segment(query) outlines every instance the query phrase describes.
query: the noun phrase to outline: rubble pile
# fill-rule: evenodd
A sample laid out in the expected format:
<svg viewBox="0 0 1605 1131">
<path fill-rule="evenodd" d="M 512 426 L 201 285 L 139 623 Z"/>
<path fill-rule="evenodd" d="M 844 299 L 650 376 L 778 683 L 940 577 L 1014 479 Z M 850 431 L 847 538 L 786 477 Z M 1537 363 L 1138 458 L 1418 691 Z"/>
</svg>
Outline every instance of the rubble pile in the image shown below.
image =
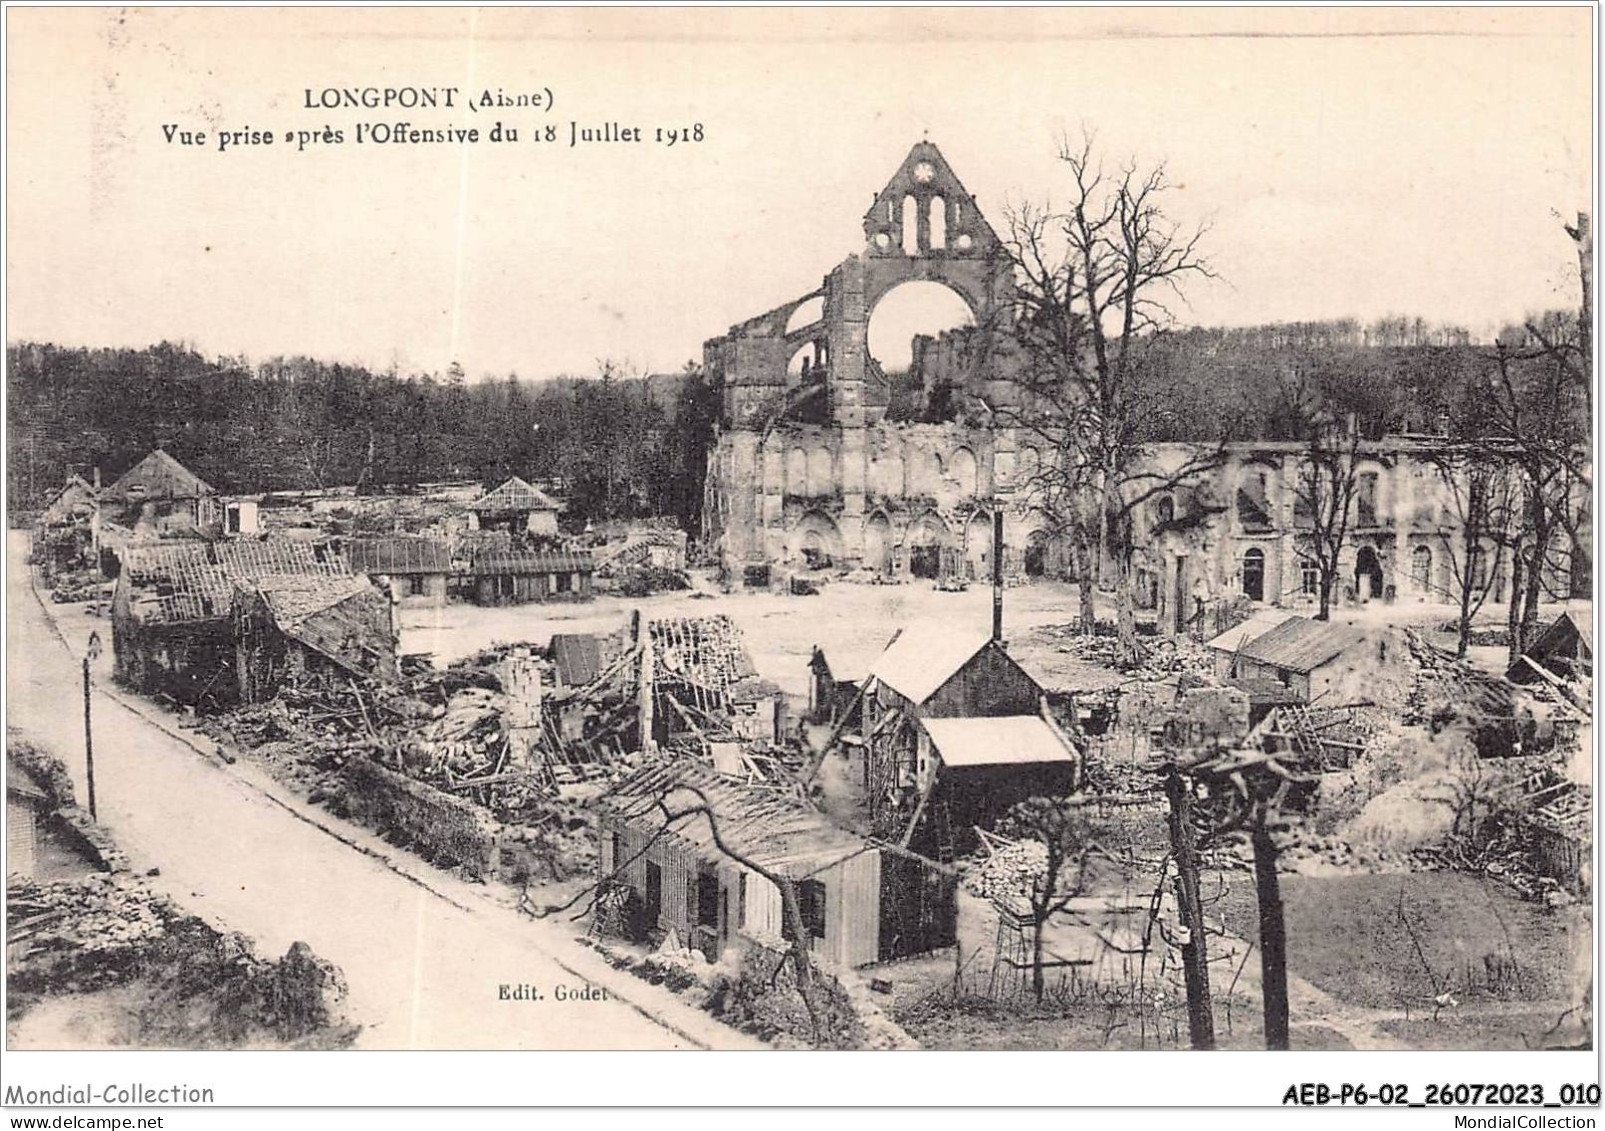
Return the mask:
<svg viewBox="0 0 1605 1131">
<path fill-rule="evenodd" d="M 51 598 L 54 603 L 79 603 L 105 599 L 109 589 L 98 567 L 59 573 L 52 579 Z"/>
<path fill-rule="evenodd" d="M 273 1039 L 303 1047 L 337 1047 L 349 1044 L 357 1030 L 344 1020 L 345 979 L 339 970 L 297 941 L 280 961 L 262 959 L 246 936 L 218 930 L 128 874 L 97 874 L 86 878 L 52 883 L 12 882 L 7 891 L 7 971 L 10 1016 L 13 1020 L 42 998 L 136 985 L 128 1020 L 139 1044 L 192 1048 L 254 1046 Z"/>
<path fill-rule="evenodd" d="M 353 681 L 344 683 L 286 684 L 275 699 L 217 715 L 199 717 L 197 727 L 212 737 L 248 754 L 276 776 L 318 801 L 338 791 L 337 780 L 352 758 L 372 756 L 387 747 L 386 729 L 414 722 L 429 711 L 427 704 L 401 696 L 364 693 Z"/>
<path fill-rule="evenodd" d="M 1414 675 L 1404 701 L 1404 722 L 1430 724 L 1456 712 L 1477 712 L 1486 717 L 1510 717 L 1512 693 L 1508 683 L 1478 669 L 1469 662 L 1433 645 L 1415 628 L 1404 628 L 1403 634 Z"/>
<path fill-rule="evenodd" d="M 1310 829 L 1295 824 L 1278 835 L 1278 871 L 1287 874 L 1316 876 L 1367 874 L 1395 874 L 1422 870 L 1422 860 L 1419 852 L 1397 849 L 1367 840 L 1353 843 L 1337 836 L 1320 834 Z M 1214 866 L 1246 871 L 1254 867 L 1253 849 L 1247 833 L 1233 833 L 1211 846 L 1206 855 Z"/>
<path fill-rule="evenodd" d="M 1129 670 L 1129 674 L 1140 679 L 1161 679 L 1181 673 L 1205 674 L 1212 671 L 1213 662 L 1208 648 L 1189 637 L 1166 637 L 1144 636 L 1138 640 L 1141 658 L 1137 666 Z M 1100 631 L 1090 636 L 1081 633 L 1075 624 L 1041 626 L 1033 634 L 1062 654 L 1069 655 L 1084 663 L 1113 670 L 1126 670 L 1119 661 L 1119 641 L 1113 632 Z"/>
<path fill-rule="evenodd" d="M 8 979 L 14 991 L 87 992 L 122 983 L 136 976 L 152 947 L 166 934 L 169 920 L 176 914 L 169 902 L 130 877 L 99 873 L 81 879 L 48 883 L 25 881 L 7 886 Z"/>
<path fill-rule="evenodd" d="M 621 564 L 599 567 L 595 576 L 606 585 L 598 587 L 609 589 L 624 597 L 637 598 L 664 592 L 682 592 L 693 588 L 689 578 L 683 571 L 645 563 Z"/>
<path fill-rule="evenodd" d="M 1009 842 L 999 842 L 987 856 L 964 875 L 965 887 L 978 897 L 999 902 L 1009 902 L 1028 897 L 1047 871 L 1047 847 L 1034 839 Z"/>
</svg>

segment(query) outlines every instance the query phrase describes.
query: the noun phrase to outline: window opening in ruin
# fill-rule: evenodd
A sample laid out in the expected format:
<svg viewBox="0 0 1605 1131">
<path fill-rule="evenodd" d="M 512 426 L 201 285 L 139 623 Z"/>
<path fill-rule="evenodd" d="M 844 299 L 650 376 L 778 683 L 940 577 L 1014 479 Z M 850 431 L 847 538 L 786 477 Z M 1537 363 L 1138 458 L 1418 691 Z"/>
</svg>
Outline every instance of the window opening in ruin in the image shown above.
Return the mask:
<svg viewBox="0 0 1605 1131">
<path fill-rule="evenodd" d="M 1378 474 L 1374 472 L 1363 472 L 1358 478 L 1356 496 L 1357 524 L 1362 527 L 1378 526 L 1377 506 Z"/>
<path fill-rule="evenodd" d="M 1412 552 L 1411 572 L 1412 576 L 1412 581 L 1418 592 L 1426 592 L 1431 589 L 1432 561 L 1432 554 L 1430 548 L 1424 545 L 1417 545 Z"/>
<path fill-rule="evenodd" d="M 1300 560 L 1300 590 L 1302 594 L 1313 596 L 1319 593 L 1320 573 L 1318 564 L 1312 559 L 1307 557 Z"/>
<path fill-rule="evenodd" d="M 929 203 L 929 240 L 931 249 L 945 249 L 947 228 L 946 204 L 942 196 L 933 196 Z"/>
<path fill-rule="evenodd" d="M 789 335 L 802 328 L 821 321 L 824 315 L 824 300 L 822 296 L 816 296 L 804 301 L 795 308 L 786 324 L 785 333 Z"/>
<path fill-rule="evenodd" d="M 908 256 L 915 256 L 919 254 L 918 237 L 918 204 L 912 194 L 904 197 L 902 212 L 902 246 L 904 254 Z"/>
<path fill-rule="evenodd" d="M 1264 601 L 1265 557 L 1263 550 L 1253 547 L 1244 552 L 1242 567 L 1242 588 L 1244 596 L 1253 601 Z"/>
<path fill-rule="evenodd" d="M 410 596 L 423 596 L 427 594 L 427 578 L 423 575 L 411 575 L 408 580 L 408 591 Z"/>
<path fill-rule="evenodd" d="M 1236 497 L 1239 522 L 1244 531 L 1254 533 L 1266 533 L 1272 529 L 1266 479 L 1262 472 L 1245 480 Z"/>
</svg>

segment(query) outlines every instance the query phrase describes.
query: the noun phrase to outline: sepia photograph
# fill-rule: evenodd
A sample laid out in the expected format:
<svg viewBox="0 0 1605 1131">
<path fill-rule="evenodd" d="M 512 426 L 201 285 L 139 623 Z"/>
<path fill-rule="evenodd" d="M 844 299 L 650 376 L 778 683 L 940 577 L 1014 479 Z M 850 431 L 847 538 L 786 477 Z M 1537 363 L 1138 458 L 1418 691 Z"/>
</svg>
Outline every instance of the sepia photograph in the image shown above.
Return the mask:
<svg viewBox="0 0 1605 1131">
<path fill-rule="evenodd" d="M 5 337 L 6 1051 L 153 1051 L 561 1051 L 1587 1053 L 1587 1075 L 1535 1054 L 1531 1072 L 1348 1070 L 1378 1105 L 1596 1105 L 1593 677 L 1594 8 L 7 8 Z M 7 1105 L 209 1105 L 200 1085 L 50 1093 L 44 1075 Z M 1283 1072 L 1237 1102 L 1306 1105 Z"/>
</svg>

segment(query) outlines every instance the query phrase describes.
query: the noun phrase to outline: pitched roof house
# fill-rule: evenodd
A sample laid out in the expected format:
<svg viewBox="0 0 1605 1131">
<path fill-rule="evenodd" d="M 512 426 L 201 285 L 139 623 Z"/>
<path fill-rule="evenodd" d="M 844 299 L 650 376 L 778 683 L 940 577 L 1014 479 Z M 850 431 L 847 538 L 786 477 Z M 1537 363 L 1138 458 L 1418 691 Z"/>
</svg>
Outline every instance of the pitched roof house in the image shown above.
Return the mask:
<svg viewBox="0 0 1605 1131">
<path fill-rule="evenodd" d="M 1074 788 L 1080 765 L 1080 752 L 1049 716 L 1042 687 L 986 632 L 929 620 L 908 627 L 895 638 L 871 667 L 863 699 L 863 744 L 849 753 L 849 768 L 862 773 L 874 831 L 944 859 L 977 826 L 988 826 L 1010 805 L 1031 795 L 1067 793 Z"/>
</svg>

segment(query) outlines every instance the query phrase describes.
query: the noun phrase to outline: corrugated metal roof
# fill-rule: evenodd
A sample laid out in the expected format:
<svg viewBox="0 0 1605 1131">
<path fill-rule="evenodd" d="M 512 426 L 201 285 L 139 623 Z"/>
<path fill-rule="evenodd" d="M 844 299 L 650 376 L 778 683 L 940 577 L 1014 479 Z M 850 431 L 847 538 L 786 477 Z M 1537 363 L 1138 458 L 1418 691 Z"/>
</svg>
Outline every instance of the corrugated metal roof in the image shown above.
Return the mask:
<svg viewBox="0 0 1605 1131">
<path fill-rule="evenodd" d="M 592 572 L 593 565 L 590 553 L 578 551 L 526 552 L 492 552 L 480 554 L 473 558 L 471 572 L 476 575 L 532 575 L 569 572 Z"/>
<path fill-rule="evenodd" d="M 1256 611 L 1245 621 L 1229 629 L 1207 642 L 1207 647 L 1222 651 L 1235 652 L 1246 643 L 1259 637 L 1269 630 L 1294 618 L 1296 614 L 1280 609 L 1273 608 Z"/>
<path fill-rule="evenodd" d="M 723 840 L 734 850 L 764 866 L 798 877 L 864 850 L 869 843 L 831 824 L 827 819 L 776 787 L 751 785 L 732 779 L 696 762 L 680 762 L 646 765 L 602 796 L 601 803 L 624 819 L 654 830 L 662 826 L 661 800 L 672 814 L 700 805 L 701 799 L 684 786 L 694 786 L 706 799 Z M 709 819 L 700 814 L 675 822 L 672 833 L 690 844 L 701 858 L 711 862 L 730 862 L 713 841 Z"/>
<path fill-rule="evenodd" d="M 450 551 L 444 543 L 433 539 L 410 537 L 391 537 L 387 538 L 352 540 L 345 545 L 346 558 L 355 572 L 385 575 L 451 573 L 452 565 Z"/>
<path fill-rule="evenodd" d="M 557 503 L 543 492 L 516 476 L 469 504 L 469 509 L 477 513 L 501 513 L 527 511 L 556 511 L 560 509 Z"/>
<path fill-rule="evenodd" d="M 1033 715 L 999 717 L 923 719 L 922 723 L 945 766 L 953 767 L 1054 763 L 1075 763 L 1078 755 L 1043 718 Z"/>
<path fill-rule="evenodd" d="M 924 702 L 968 663 L 991 639 L 989 632 L 939 621 L 923 621 L 905 628 L 877 659 L 870 671 L 871 675 L 916 704 Z"/>
<path fill-rule="evenodd" d="M 592 634 L 554 634 L 551 640 L 551 653 L 558 676 L 562 683 L 570 687 L 584 687 L 596 679 L 604 668 L 602 637 Z"/>
<path fill-rule="evenodd" d="M 1239 654 L 1245 658 L 1289 671 L 1308 673 L 1322 666 L 1364 639 L 1363 633 L 1350 626 L 1295 617 L 1262 634 L 1244 646 Z"/>
</svg>

